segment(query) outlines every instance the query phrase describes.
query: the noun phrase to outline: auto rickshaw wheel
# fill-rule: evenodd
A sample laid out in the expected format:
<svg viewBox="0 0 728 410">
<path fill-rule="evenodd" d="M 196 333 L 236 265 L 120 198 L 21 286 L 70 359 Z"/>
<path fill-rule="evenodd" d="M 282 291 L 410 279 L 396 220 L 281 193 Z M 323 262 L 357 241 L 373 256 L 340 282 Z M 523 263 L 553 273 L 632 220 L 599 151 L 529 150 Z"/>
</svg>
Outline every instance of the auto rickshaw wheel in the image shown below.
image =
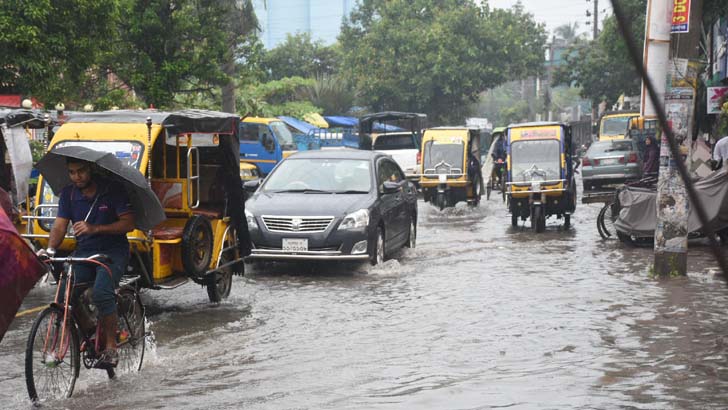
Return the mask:
<svg viewBox="0 0 728 410">
<path fill-rule="evenodd" d="M 519 218 L 517 214 L 516 213 L 512 213 L 511 217 L 511 221 L 512 227 L 517 228 L 518 226 L 518 220 Z"/>
<path fill-rule="evenodd" d="M 538 233 L 542 233 L 545 229 L 545 216 L 543 213 L 543 208 L 540 206 L 534 206 L 531 216 L 531 227 Z"/>
<path fill-rule="evenodd" d="M 564 214 L 564 226 L 563 224 L 564 229 L 569 229 L 570 227 L 570 214 Z"/>
<path fill-rule="evenodd" d="M 218 303 L 229 296 L 231 290 L 233 273 L 231 265 L 218 271 L 208 274 L 205 279 L 205 284 L 210 302 L 214 303 Z M 228 251 L 223 253 L 220 258 L 219 265 L 223 265 L 232 261 L 230 253 L 232 251 Z"/>
<path fill-rule="evenodd" d="M 441 212 L 447 205 L 447 199 L 445 193 L 439 193 L 438 191 L 436 198 L 436 205 L 440 210 Z"/>
<path fill-rule="evenodd" d="M 184 227 L 181 245 L 181 259 L 183 267 L 188 275 L 198 277 L 204 274 L 208 269 L 212 258 L 213 236 L 211 225 L 209 221 L 206 217 L 199 215 L 193 215 L 187 222 Z"/>
<path fill-rule="evenodd" d="M 481 198 L 482 196 L 481 184 L 481 180 L 479 175 L 476 175 L 472 183 L 472 189 L 473 197 L 470 203 L 473 206 L 478 206 Z"/>
</svg>

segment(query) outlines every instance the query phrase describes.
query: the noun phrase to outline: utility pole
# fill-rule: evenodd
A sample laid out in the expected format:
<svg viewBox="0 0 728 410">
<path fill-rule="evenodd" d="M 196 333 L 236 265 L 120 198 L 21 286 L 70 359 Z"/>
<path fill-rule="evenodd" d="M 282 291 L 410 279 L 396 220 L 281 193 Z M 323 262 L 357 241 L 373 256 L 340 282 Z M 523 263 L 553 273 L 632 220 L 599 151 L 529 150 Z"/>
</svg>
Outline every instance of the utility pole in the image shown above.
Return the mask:
<svg viewBox="0 0 728 410">
<path fill-rule="evenodd" d="M 702 0 L 672 0 L 672 25 L 674 26 L 682 16 L 689 22 L 687 33 L 672 34 L 670 40 L 670 59 L 669 64 L 671 80 L 665 94 L 665 106 L 668 117 L 668 123 L 679 142 L 683 147 L 691 142 L 693 132 L 695 96 L 695 81 L 696 73 L 690 74 L 687 64 L 682 64 L 683 61 L 698 60 L 702 28 Z M 689 203 L 685 186 L 677 170 L 676 159 L 671 156 L 664 133 L 662 139 L 656 205 L 657 219 L 654 248 L 654 272 L 659 275 L 687 274 L 687 246 Z"/>
<path fill-rule="evenodd" d="M 599 21 L 598 16 L 599 12 L 598 5 L 598 0 L 592 0 L 594 1 L 593 22 L 593 39 L 596 40 L 598 35 L 598 23 Z"/>
</svg>

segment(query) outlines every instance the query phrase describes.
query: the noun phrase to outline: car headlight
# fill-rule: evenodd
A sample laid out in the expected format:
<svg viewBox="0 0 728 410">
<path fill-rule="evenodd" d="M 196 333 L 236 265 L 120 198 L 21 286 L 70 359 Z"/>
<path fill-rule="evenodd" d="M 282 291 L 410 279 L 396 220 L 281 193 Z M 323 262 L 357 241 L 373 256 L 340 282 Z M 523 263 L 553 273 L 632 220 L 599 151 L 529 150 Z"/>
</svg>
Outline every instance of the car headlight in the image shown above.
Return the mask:
<svg viewBox="0 0 728 410">
<path fill-rule="evenodd" d="M 258 226 L 257 221 L 255 217 L 251 212 L 246 209 L 245 212 L 248 228 L 250 230 L 258 229 Z"/>
<path fill-rule="evenodd" d="M 364 228 L 368 226 L 369 220 L 369 211 L 366 209 L 361 209 L 345 216 L 338 228 L 339 230 L 348 229 L 355 229 Z"/>
</svg>

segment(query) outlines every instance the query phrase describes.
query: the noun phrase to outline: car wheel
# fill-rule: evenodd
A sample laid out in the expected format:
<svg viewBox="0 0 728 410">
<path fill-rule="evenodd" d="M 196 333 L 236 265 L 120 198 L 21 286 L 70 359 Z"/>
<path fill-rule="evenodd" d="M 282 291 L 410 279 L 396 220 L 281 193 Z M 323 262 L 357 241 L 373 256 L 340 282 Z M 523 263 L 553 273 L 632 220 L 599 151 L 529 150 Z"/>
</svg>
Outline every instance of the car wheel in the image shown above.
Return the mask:
<svg viewBox="0 0 728 410">
<path fill-rule="evenodd" d="M 383 231 L 381 227 L 378 227 L 374 246 L 370 255 L 370 263 L 374 266 L 383 263 L 384 261 L 385 244 Z"/>
<path fill-rule="evenodd" d="M 415 248 L 416 244 L 416 233 L 417 235 L 416 226 L 416 215 L 412 217 L 414 218 L 410 224 L 408 240 L 405 246 L 409 248 Z"/>
</svg>

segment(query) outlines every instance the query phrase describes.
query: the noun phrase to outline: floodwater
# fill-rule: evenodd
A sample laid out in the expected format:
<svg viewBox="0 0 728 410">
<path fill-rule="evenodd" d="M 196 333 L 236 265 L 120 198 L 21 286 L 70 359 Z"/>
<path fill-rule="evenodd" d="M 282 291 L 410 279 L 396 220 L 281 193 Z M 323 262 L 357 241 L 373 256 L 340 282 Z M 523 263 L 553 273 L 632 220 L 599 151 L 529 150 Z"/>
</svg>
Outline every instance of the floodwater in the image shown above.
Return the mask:
<svg viewBox="0 0 728 410">
<path fill-rule="evenodd" d="M 719 409 L 728 407 L 728 290 L 705 245 L 691 247 L 688 278 L 658 280 L 649 277 L 652 249 L 626 248 L 617 241 L 601 241 L 594 226 L 599 205 L 578 205 L 570 230 L 563 231 L 558 220 L 548 219 L 546 233 L 537 235 L 529 229 L 514 229 L 498 195 L 474 210 L 464 206 L 440 212 L 420 202 L 417 248 L 400 251 L 382 266 L 374 268 L 364 265 L 281 264 L 247 265 L 247 278 L 235 278 L 231 297 L 218 306 L 209 305 L 204 288 L 191 284 L 169 291 L 144 292 L 151 334 L 142 372 L 108 380 L 103 371 L 82 369 L 73 398 L 46 403 L 45 408 L 90 409 L 168 408 L 183 409 L 657 409 Z M 0 346 L 0 408 L 29 408 L 23 370 L 24 345 L 34 315 L 18 318 Z M 51 287 L 33 289 L 22 309 L 38 306 L 51 298 Z"/>
</svg>

